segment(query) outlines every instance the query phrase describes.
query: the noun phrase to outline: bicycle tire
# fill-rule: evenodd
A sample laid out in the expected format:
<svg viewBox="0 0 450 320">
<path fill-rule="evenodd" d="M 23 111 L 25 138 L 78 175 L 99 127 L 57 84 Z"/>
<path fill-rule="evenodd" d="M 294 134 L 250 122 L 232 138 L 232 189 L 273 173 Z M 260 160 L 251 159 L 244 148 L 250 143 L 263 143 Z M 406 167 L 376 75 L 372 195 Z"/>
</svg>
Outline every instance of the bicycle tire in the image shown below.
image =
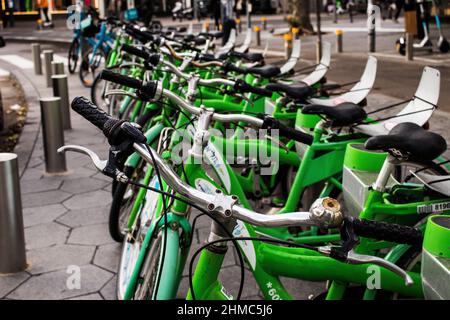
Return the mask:
<svg viewBox="0 0 450 320">
<path fill-rule="evenodd" d="M 137 188 L 124 183 L 117 182 L 113 184 L 112 189 L 113 198 L 109 214 L 109 218 L 108 222 L 109 232 L 112 238 L 117 242 L 123 242 L 125 234 L 123 233 L 124 227 L 121 222 L 121 217 L 123 217 L 123 210 L 131 209 L 137 194 Z M 136 168 L 126 166 L 123 171 L 128 177 L 132 177 L 134 173 L 140 167 Z M 129 187 L 136 189 L 128 199 L 124 199 L 126 193 Z M 129 207 L 124 205 L 129 204 Z M 141 172 L 145 172 L 142 169 Z"/>
<path fill-rule="evenodd" d="M 154 287 L 154 281 L 158 274 L 162 272 L 160 279 L 158 294 L 156 295 L 158 299 L 171 299 L 176 298 L 176 294 L 180 280 L 177 275 L 180 261 L 179 238 L 178 230 L 173 230 L 169 227 L 167 230 L 163 229 L 158 230 L 148 246 L 144 260 L 141 268 L 137 285 L 134 289 L 133 299 L 138 300 L 148 300 L 154 298 L 154 292 L 150 292 Z M 122 274 L 124 260 L 121 259 L 118 272 L 117 281 L 117 287 L 116 294 L 118 300 L 123 299 Z M 167 245 L 165 255 L 162 250 L 163 238 L 166 231 L 168 236 L 167 240 Z M 123 252 L 128 249 L 128 242 L 124 240 Z M 167 248 L 173 245 L 172 250 Z M 161 262 L 164 255 L 164 263 Z M 161 271 L 161 264 L 164 266 Z"/>
<path fill-rule="evenodd" d="M 90 58 L 89 55 L 93 53 L 93 48 L 91 48 L 87 51 L 86 51 L 82 58 L 80 66 L 79 75 L 80 80 L 83 85 L 88 88 L 91 88 L 96 76 L 101 69 L 103 69 L 106 60 L 105 53 L 100 49 L 95 53 L 96 59 L 95 57 L 96 63 L 92 66 L 89 62 Z M 101 61 L 103 58 L 103 67 Z M 98 59 L 97 56 L 102 56 Z"/>
<path fill-rule="evenodd" d="M 71 43 L 68 54 L 68 69 L 70 74 L 74 74 L 76 70 L 78 63 L 79 56 L 78 52 L 80 44 L 77 38 L 75 38 Z"/>
</svg>

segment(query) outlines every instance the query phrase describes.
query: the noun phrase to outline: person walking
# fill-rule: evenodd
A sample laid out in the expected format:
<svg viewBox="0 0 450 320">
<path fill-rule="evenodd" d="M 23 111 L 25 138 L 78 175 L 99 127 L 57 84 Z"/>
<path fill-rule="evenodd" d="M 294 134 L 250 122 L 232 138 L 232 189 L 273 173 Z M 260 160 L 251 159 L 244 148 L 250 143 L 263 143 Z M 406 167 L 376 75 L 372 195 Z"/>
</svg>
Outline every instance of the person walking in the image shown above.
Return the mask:
<svg viewBox="0 0 450 320">
<path fill-rule="evenodd" d="M 47 23 L 51 22 L 50 21 L 48 14 L 48 6 L 49 8 L 48 0 L 37 0 L 37 5 L 40 11 L 40 12 L 44 18 L 44 22 Z"/>
<path fill-rule="evenodd" d="M 9 14 L 8 19 L 9 25 L 12 27 L 14 27 L 14 0 L 7 0 L 6 3 L 6 4 L 8 11 Z"/>
<path fill-rule="evenodd" d="M 405 0 L 395 0 L 396 12 L 394 17 L 394 21 L 397 22 L 401 12 L 405 4 Z"/>
</svg>

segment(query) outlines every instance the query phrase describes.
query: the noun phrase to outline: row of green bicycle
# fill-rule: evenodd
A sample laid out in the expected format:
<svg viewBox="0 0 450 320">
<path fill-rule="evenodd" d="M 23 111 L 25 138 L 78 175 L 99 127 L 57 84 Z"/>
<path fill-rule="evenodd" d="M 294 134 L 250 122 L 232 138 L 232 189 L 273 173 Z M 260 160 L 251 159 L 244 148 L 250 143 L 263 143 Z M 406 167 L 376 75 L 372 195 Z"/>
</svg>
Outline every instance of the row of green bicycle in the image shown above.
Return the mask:
<svg viewBox="0 0 450 320">
<path fill-rule="evenodd" d="M 449 258 L 450 252 L 450 178 L 447 161 L 441 157 L 448 147 L 443 137 L 428 130 L 428 122 L 437 106 L 440 89 L 440 72 L 426 66 L 412 99 L 385 106 L 365 106 L 376 77 L 377 59 L 369 57 L 362 77 L 353 83 L 339 84 L 327 83 L 325 76 L 330 67 L 331 45 L 325 42 L 321 62 L 316 65 L 301 67 L 301 39 L 296 36 L 291 57 L 282 66 L 267 64 L 265 54 L 251 52 L 251 29 L 240 47 L 236 45 L 236 31 L 232 30 L 226 45 L 219 47 L 220 32 L 194 34 L 192 30 L 165 30 L 155 33 L 134 25 L 115 22 L 116 41 L 102 71 L 97 70 L 90 101 L 82 97 L 75 98 L 71 107 L 104 132 L 111 147 L 108 160 L 104 161 L 86 147 L 67 145 L 59 151 L 79 151 L 90 156 L 97 169 L 113 179 L 112 202 L 109 222 L 111 237 L 123 243 L 117 279 L 117 298 L 122 299 L 180 299 L 179 286 L 184 273 L 190 278 L 187 299 L 240 299 L 244 286 L 244 269 L 249 268 L 265 299 L 292 299 L 280 278 L 327 282 L 323 293 L 316 298 L 348 299 L 450 298 Z M 240 286 L 232 292 L 219 279 L 226 255 L 233 255 L 233 249 L 240 262 Z M 200 248 L 193 248 L 192 244 L 198 219 L 211 219 L 209 234 Z"/>
</svg>

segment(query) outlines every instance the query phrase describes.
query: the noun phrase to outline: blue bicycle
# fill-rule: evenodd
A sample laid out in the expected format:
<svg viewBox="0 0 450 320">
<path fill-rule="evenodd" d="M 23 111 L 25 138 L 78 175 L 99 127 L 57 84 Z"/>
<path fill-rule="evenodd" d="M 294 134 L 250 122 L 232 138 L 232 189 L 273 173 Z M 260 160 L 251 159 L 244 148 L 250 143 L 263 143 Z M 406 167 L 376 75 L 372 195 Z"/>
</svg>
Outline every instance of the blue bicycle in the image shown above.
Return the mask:
<svg viewBox="0 0 450 320">
<path fill-rule="evenodd" d="M 100 71 L 105 67 L 105 63 L 107 59 L 109 53 L 114 44 L 114 34 L 108 31 L 108 25 L 106 21 L 102 21 L 100 25 L 100 29 L 99 33 L 95 37 L 95 43 L 88 50 L 84 52 L 81 63 L 79 72 L 79 76 L 81 81 L 84 86 L 88 87 L 92 87 L 98 71 Z"/>
<path fill-rule="evenodd" d="M 78 63 L 79 59 L 82 55 L 83 48 L 93 47 L 96 42 L 94 38 L 99 31 L 99 27 L 94 23 L 94 19 L 98 18 L 97 12 L 92 8 L 88 8 L 87 12 L 81 11 L 81 22 L 74 30 L 74 37 L 72 41 L 69 49 L 68 58 L 68 69 L 71 74 L 75 73 Z"/>
</svg>

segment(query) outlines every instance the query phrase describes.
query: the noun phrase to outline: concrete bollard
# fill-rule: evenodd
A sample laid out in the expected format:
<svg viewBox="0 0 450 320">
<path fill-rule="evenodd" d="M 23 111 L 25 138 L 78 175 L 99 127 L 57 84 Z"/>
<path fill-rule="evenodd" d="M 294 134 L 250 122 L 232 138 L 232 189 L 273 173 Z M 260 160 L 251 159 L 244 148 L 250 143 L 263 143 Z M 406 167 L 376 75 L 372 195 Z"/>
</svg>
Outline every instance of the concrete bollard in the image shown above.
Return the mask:
<svg viewBox="0 0 450 320">
<path fill-rule="evenodd" d="M 68 79 L 66 74 L 57 74 L 52 76 L 53 91 L 54 97 L 61 97 L 61 104 L 62 124 L 64 130 L 71 129 L 70 104 L 69 99 Z"/>
<path fill-rule="evenodd" d="M 52 75 L 60 75 L 65 74 L 65 67 L 63 62 L 57 62 L 53 61 L 52 64 Z"/>
<path fill-rule="evenodd" d="M 293 37 L 292 33 L 287 33 L 283 36 L 285 43 L 284 42 L 285 54 L 285 59 L 289 59 L 290 55 L 291 57 L 292 49 L 292 41 Z"/>
<path fill-rule="evenodd" d="M 342 53 L 343 51 L 343 31 L 340 29 L 336 29 L 335 32 L 337 38 L 336 39 L 336 45 L 337 53 Z"/>
<path fill-rule="evenodd" d="M 407 61 L 411 61 L 415 58 L 413 58 L 414 52 L 414 48 L 413 44 L 414 40 L 414 35 L 410 33 L 406 33 L 405 41 L 406 39 L 405 48 L 405 56 Z"/>
<path fill-rule="evenodd" d="M 52 67 L 53 55 L 53 51 L 51 50 L 45 50 L 43 51 L 45 64 L 46 85 L 47 87 L 51 87 L 52 83 L 52 78 L 51 80 L 52 72 Z"/>
<path fill-rule="evenodd" d="M 261 45 L 261 28 L 259 26 L 255 26 L 254 29 L 253 29 L 256 35 L 256 45 L 259 46 Z"/>
<path fill-rule="evenodd" d="M 24 231 L 20 184 L 18 168 L 18 158 L 16 154 L 12 153 L 0 153 L 0 187 L 2 191 L 0 193 L 0 274 L 16 273 L 25 270 L 27 266 L 26 260 Z"/>
<path fill-rule="evenodd" d="M 267 30 L 267 17 L 262 17 L 261 20 L 262 29 L 265 30 Z"/>
<path fill-rule="evenodd" d="M 48 98 L 40 98 L 41 117 L 43 133 L 43 138 L 45 162 L 46 174 L 53 174 L 57 175 L 66 173 L 67 169 L 65 155 L 57 152 L 58 149 L 64 145 L 64 135 L 62 123 L 61 102 L 61 97 L 52 97 Z"/>
<path fill-rule="evenodd" d="M 32 49 L 32 56 L 34 67 L 35 75 L 42 75 L 42 68 L 41 49 L 40 44 L 35 43 L 31 45 Z"/>
</svg>

